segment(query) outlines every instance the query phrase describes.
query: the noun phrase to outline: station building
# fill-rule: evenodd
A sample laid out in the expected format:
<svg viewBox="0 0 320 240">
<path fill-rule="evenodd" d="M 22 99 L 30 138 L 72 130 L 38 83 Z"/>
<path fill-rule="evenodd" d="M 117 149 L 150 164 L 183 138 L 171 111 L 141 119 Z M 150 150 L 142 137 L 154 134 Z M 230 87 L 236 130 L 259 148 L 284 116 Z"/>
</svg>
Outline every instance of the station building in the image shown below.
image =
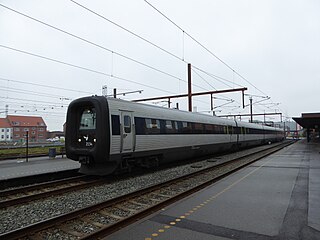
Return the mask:
<svg viewBox="0 0 320 240">
<path fill-rule="evenodd" d="M 305 129 L 307 137 L 308 143 L 312 138 L 315 139 L 320 139 L 320 113 L 318 112 L 314 113 L 303 113 L 302 112 L 301 117 L 295 117 L 293 118 L 294 120 L 295 121 Z"/>
<path fill-rule="evenodd" d="M 22 142 L 26 141 L 26 137 L 27 131 L 29 134 L 29 142 L 42 142 L 46 141 L 47 135 L 47 126 L 44 121 L 42 117 L 28 116 L 19 116 L 9 115 L 5 118 L 0 118 L 0 141 L 5 142 L 11 141 L 18 142 Z"/>
</svg>

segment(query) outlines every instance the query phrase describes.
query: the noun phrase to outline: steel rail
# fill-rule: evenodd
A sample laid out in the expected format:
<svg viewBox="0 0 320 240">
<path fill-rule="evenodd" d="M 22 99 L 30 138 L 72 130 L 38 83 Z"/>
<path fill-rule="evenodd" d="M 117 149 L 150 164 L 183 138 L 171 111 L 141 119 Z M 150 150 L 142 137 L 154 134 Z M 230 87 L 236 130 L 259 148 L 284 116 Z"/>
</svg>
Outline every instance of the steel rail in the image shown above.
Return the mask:
<svg viewBox="0 0 320 240">
<path fill-rule="evenodd" d="M 79 239 L 83 240 L 96 239 L 107 236 L 129 225 L 134 222 L 143 218 L 159 210 L 192 194 L 216 182 L 237 171 L 257 161 L 278 151 L 293 143 L 285 143 L 274 147 L 256 152 L 249 156 L 250 158 L 252 155 L 254 159 L 232 170 L 211 179 L 199 185 L 188 190 L 178 194 L 172 197 L 157 204 L 142 210 L 137 213 L 133 215 L 123 219 L 113 224 L 105 226 L 99 230 L 92 233 L 84 236 Z M 204 172 L 210 171 L 209 169 L 226 166 L 235 161 L 241 161 L 245 156 L 239 158 L 229 162 L 222 163 L 221 165 L 217 165 L 182 177 L 183 178 L 189 178 L 196 174 L 201 174 Z M 168 181 L 169 184 L 175 181 L 180 181 L 179 178 Z M 259 155 L 255 158 L 254 155 Z"/>
<path fill-rule="evenodd" d="M 16 239 L 35 235 L 39 237 L 39 233 L 49 228 L 61 226 L 71 220 L 80 219 L 85 216 L 109 207 L 115 206 L 118 204 L 129 201 L 147 194 L 152 194 L 152 192 L 161 190 L 163 188 L 192 179 L 196 176 L 203 176 L 206 172 L 210 173 L 218 168 L 222 168 L 235 162 L 244 161 L 244 159 L 249 158 L 248 161 L 226 173 L 222 173 L 217 177 L 210 179 L 205 178 L 206 180 L 198 185 L 187 190 L 169 197 L 166 199 L 152 206 L 147 207 L 139 211 L 128 217 L 121 219 L 116 222 L 100 228 L 98 231 L 87 235 L 83 234 L 81 239 L 95 239 L 109 235 L 114 232 L 147 215 L 191 194 L 233 173 L 246 166 L 271 154 L 293 143 L 292 141 L 288 143 L 280 144 L 267 149 L 261 150 L 257 152 L 249 154 L 221 164 L 217 165 L 189 174 L 158 184 L 139 190 L 130 193 L 126 195 L 107 200 L 107 201 L 97 204 L 62 215 L 50 219 L 9 232 L 0 235 L 0 238 L 7 239 Z"/>
<path fill-rule="evenodd" d="M 95 179 L 91 177 L 85 176 L 79 176 L 75 177 L 53 181 L 38 184 L 19 188 L 2 191 L 0 192 L 0 196 L 8 198 L 7 200 L 0 201 L 0 208 L 4 208 L 13 206 L 19 204 L 21 204 L 48 197 L 50 196 L 62 194 L 68 192 L 85 188 L 100 184 L 106 183 L 105 179 Z M 15 195 L 22 195 L 24 196 L 15 197 Z M 36 193 L 32 193 L 32 191 L 36 191 Z"/>
</svg>

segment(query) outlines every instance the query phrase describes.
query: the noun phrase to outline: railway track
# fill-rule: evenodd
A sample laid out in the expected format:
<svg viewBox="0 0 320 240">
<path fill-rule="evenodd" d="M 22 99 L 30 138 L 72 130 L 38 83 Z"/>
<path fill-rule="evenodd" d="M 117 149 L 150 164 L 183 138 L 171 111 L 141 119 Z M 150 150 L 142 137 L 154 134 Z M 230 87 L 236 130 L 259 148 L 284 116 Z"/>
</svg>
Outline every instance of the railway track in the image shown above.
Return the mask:
<svg viewBox="0 0 320 240">
<path fill-rule="evenodd" d="M 20 204 L 26 203 L 43 198 L 68 192 L 101 184 L 106 183 L 106 179 L 99 179 L 86 176 L 81 175 L 83 176 L 79 176 L 52 181 L 18 188 L 0 191 L 0 208 L 3 208 Z"/>
<path fill-rule="evenodd" d="M 207 186 L 248 165 L 281 149 L 291 144 L 291 142 L 282 144 L 244 156 L 228 162 L 208 168 L 200 170 L 194 173 L 190 174 L 130 193 L 113 199 L 62 215 L 22 228 L 0 235 L 0 239 L 16 239 L 20 238 L 43 239 L 95 239 L 106 236 L 135 221 L 154 212 Z"/>
</svg>

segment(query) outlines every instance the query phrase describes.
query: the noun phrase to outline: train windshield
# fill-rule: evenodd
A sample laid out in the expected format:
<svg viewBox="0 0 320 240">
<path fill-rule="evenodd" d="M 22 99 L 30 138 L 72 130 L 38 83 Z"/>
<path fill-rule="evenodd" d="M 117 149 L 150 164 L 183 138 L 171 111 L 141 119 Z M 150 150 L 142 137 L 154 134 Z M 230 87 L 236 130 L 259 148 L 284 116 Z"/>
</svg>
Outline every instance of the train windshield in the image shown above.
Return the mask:
<svg viewBox="0 0 320 240">
<path fill-rule="evenodd" d="M 84 109 L 81 116 L 80 126 L 79 130 L 92 130 L 96 129 L 96 113 L 94 108 L 86 108 L 88 109 Z"/>
</svg>

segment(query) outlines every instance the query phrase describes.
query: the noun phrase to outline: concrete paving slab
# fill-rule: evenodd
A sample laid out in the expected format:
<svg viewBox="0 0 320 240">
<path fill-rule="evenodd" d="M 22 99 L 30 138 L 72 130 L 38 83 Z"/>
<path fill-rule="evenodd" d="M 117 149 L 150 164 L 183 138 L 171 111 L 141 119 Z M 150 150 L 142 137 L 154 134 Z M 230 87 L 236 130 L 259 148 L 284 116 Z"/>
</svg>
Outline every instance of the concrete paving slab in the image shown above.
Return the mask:
<svg viewBox="0 0 320 240">
<path fill-rule="evenodd" d="M 223 180 L 219 183 L 228 186 L 222 189 L 223 193 L 216 197 L 212 203 L 203 208 L 196 211 L 187 219 L 203 223 L 209 223 L 215 226 L 222 226 L 226 228 L 272 236 L 278 235 L 289 203 L 293 187 L 298 173 L 298 169 L 292 168 L 286 169 L 273 167 L 269 168 L 268 163 L 276 162 L 278 158 L 273 158 L 262 167 L 256 171 L 257 167 L 250 167 L 240 172 L 236 173 L 237 178 L 243 180 L 240 181 L 230 178 Z M 206 189 L 205 194 L 202 192 L 196 196 L 185 201 L 182 205 L 195 206 L 212 197 L 217 195 L 216 190 L 216 185 Z M 177 216 L 183 211 L 179 209 L 179 206 L 169 210 L 165 213 L 170 216 Z M 301 160 L 295 159 L 296 165 Z M 259 162 L 263 165 L 263 160 Z"/>
<path fill-rule="evenodd" d="M 207 240 L 230 240 L 230 238 L 215 236 L 201 232 L 197 231 L 190 230 L 186 228 L 181 228 L 164 224 L 159 223 L 152 221 L 147 220 L 145 221 L 139 222 L 109 236 L 104 239 L 113 240 L 148 240 L 165 239 L 198 240 L 196 239 Z"/>
<path fill-rule="evenodd" d="M 226 178 L 189 197 L 178 202 L 157 213 L 110 236 L 106 239 L 141 239 L 145 240 L 176 239 L 235 239 L 276 240 L 288 239 L 292 240 L 305 239 L 320 239 L 320 233 L 318 229 L 320 225 L 320 174 L 319 145 L 313 146 L 307 145 L 305 141 L 300 141 L 238 172 L 233 174 Z M 176 223 L 164 232 L 157 232 L 165 226 L 169 226 L 172 222 Z M 139 234 L 137 238 L 125 238 L 132 234 Z M 158 236 L 151 236 L 154 232 Z M 140 235 L 141 230 L 144 234 Z"/>
<path fill-rule="evenodd" d="M 309 199 L 308 218 L 308 222 L 309 226 L 319 231 L 320 231 L 320 144 L 309 144 L 308 146 L 310 150 L 310 160 L 309 181 Z"/>
<path fill-rule="evenodd" d="M 24 159 L 4 160 L 0 162 L 0 180 L 2 180 L 19 177 L 35 175 L 43 173 L 53 172 L 72 169 L 77 169 L 81 166 L 79 163 L 66 158 L 62 158 L 59 156 L 53 159 L 51 159 L 47 156 L 45 157 L 30 158 L 28 162 Z"/>
</svg>

